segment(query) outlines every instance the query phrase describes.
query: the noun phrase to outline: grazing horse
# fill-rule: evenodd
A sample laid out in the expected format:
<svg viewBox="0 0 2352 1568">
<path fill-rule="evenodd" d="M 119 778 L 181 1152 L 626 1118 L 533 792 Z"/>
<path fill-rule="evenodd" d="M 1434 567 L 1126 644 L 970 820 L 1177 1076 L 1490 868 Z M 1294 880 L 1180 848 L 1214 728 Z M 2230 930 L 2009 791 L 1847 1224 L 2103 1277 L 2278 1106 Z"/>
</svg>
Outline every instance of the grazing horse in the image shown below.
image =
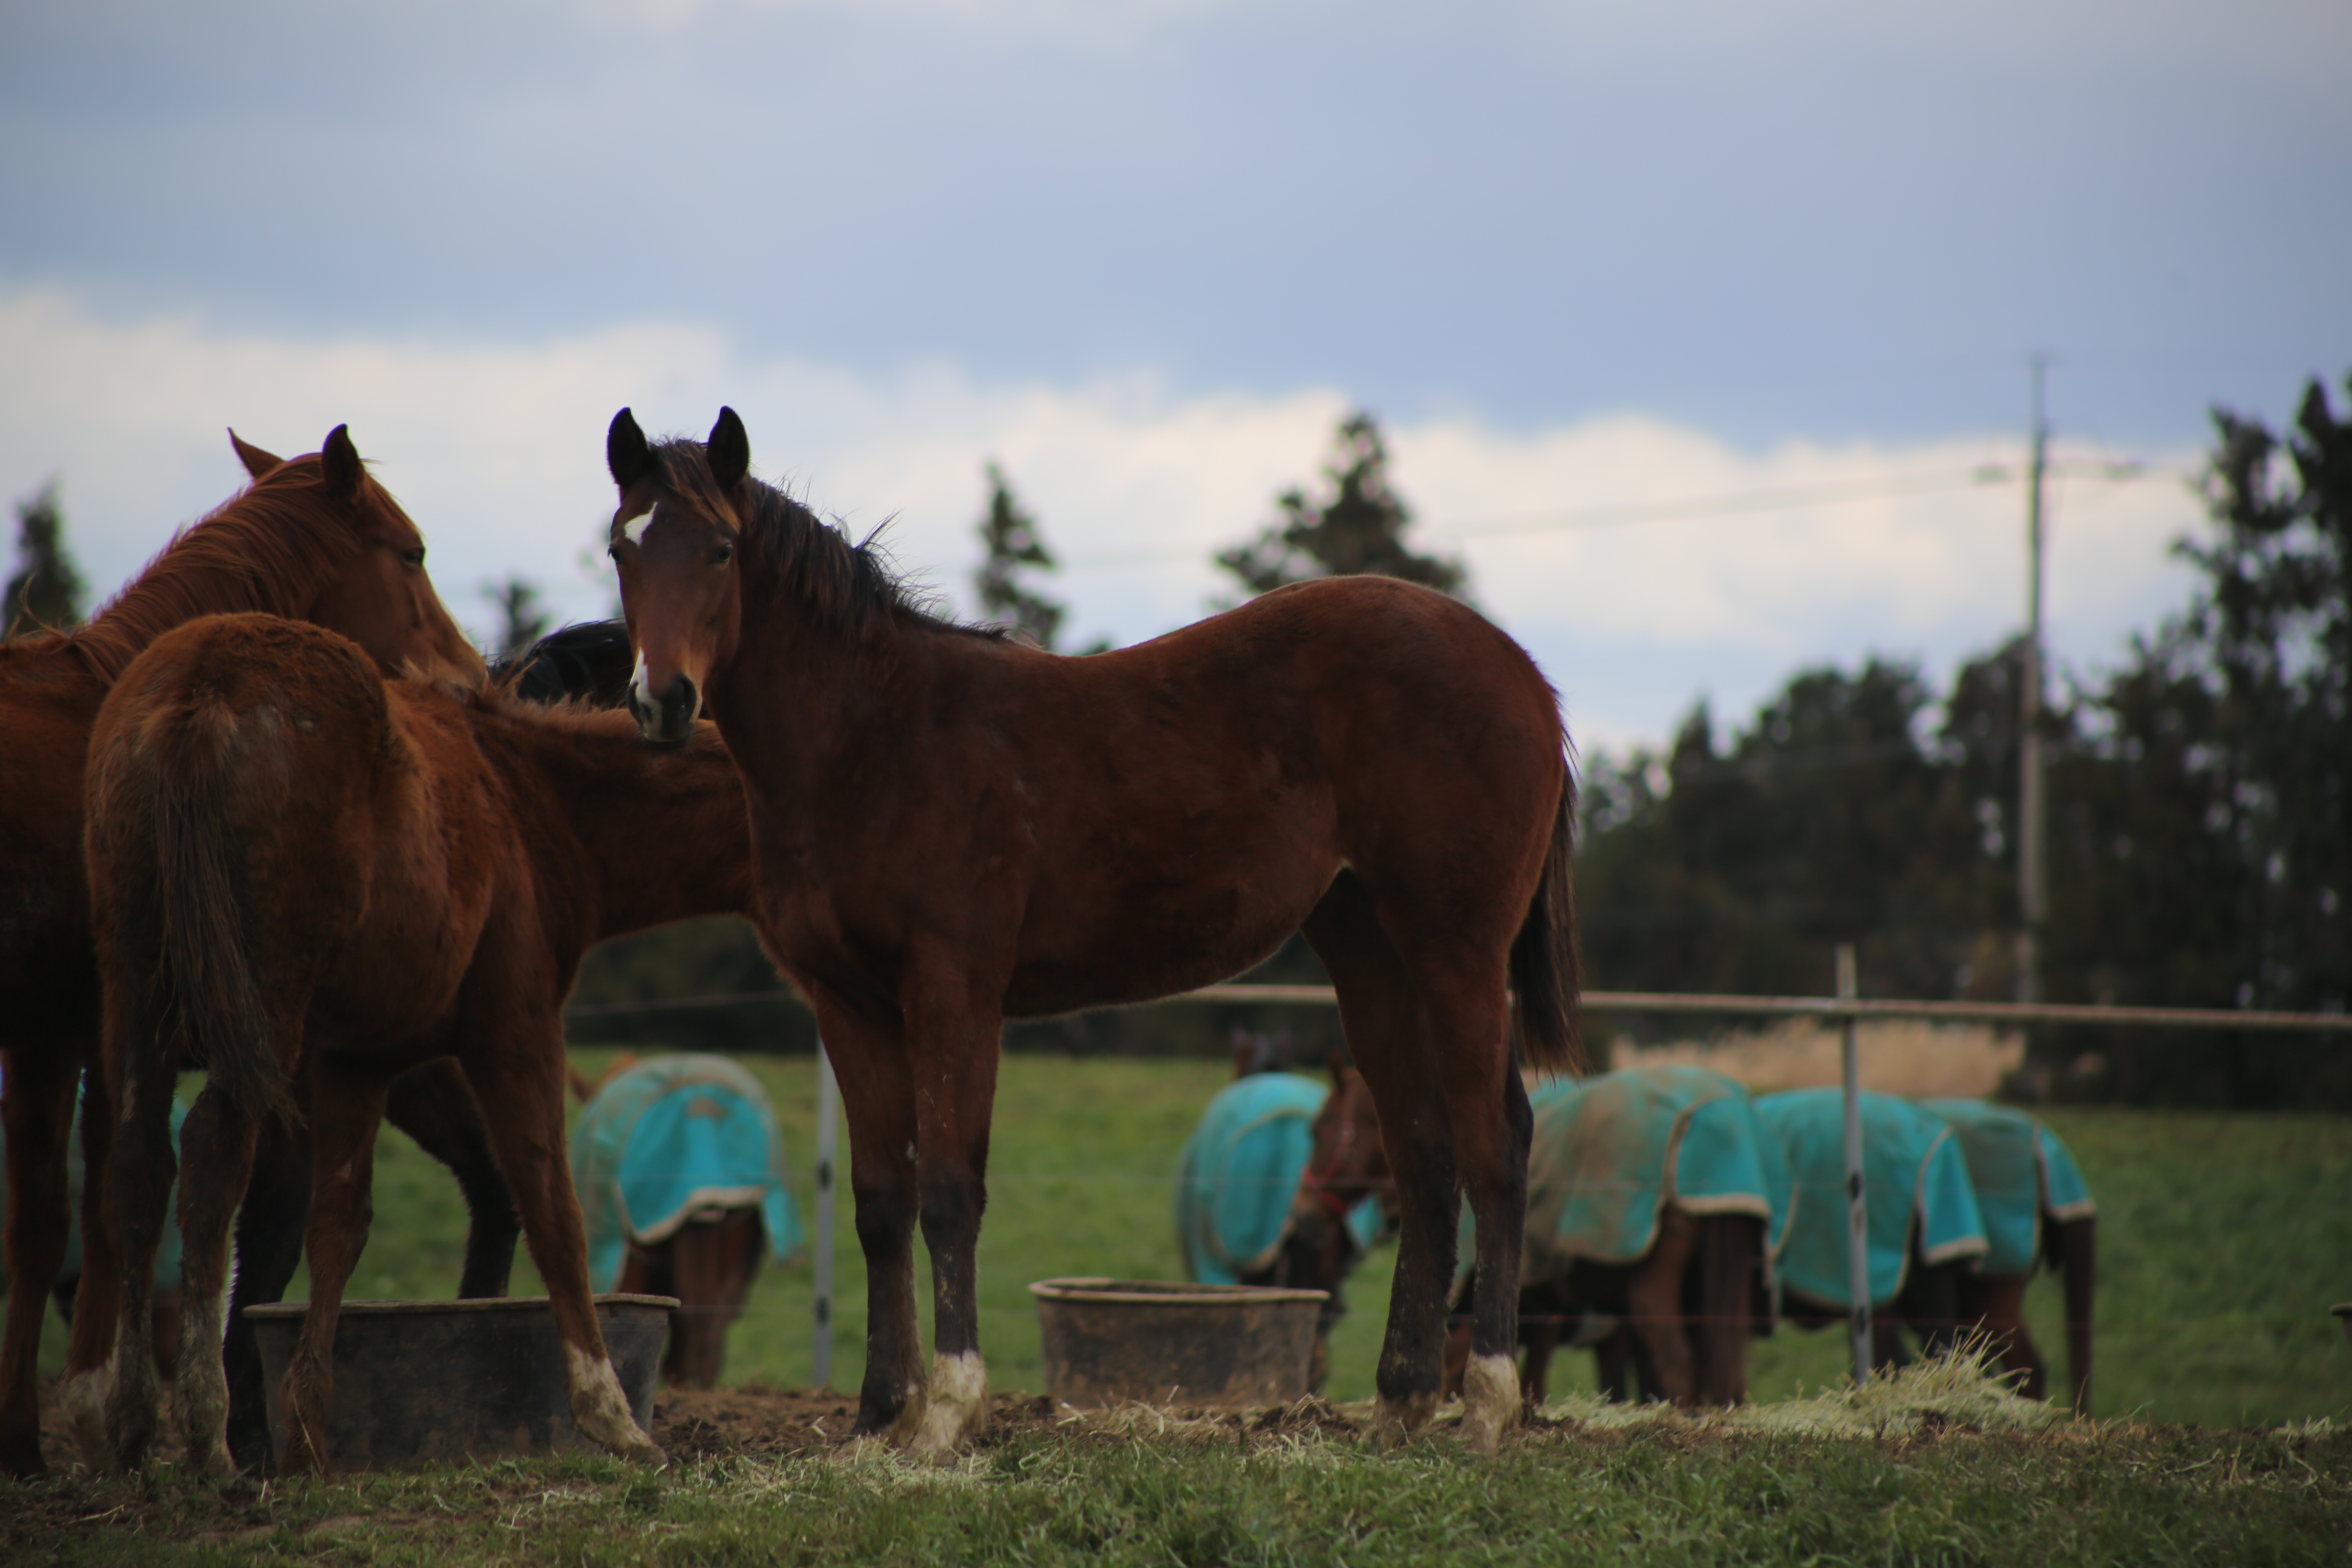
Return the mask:
<svg viewBox="0 0 2352 1568">
<path fill-rule="evenodd" d="M 2028 1398 L 2048 1398 L 2048 1368 L 2024 1321 L 2024 1290 L 2036 1266 L 2045 1260 L 2062 1275 L 2065 1301 L 2071 1401 L 2076 1414 L 2090 1415 L 2096 1238 L 2095 1205 L 2076 1162 L 2054 1132 L 2021 1110 L 1976 1100 L 1931 1100 L 1921 1108 L 1949 1124 L 1965 1157 L 1990 1242 L 1979 1269 L 1960 1280 L 1958 1316 L 1987 1333 L 2006 1371 L 2017 1375 Z"/>
<path fill-rule="evenodd" d="M 1176 1226 L 1188 1279 L 1199 1282 L 1283 1287 L 1325 1291 L 1308 1387 L 1319 1392 L 1328 1368 L 1329 1331 L 1345 1312 L 1344 1282 L 1372 1243 L 1387 1230 L 1396 1199 L 1375 1108 L 1362 1077 L 1334 1052 L 1330 1089 L 1297 1073 L 1257 1069 L 1246 1044 L 1236 1052 L 1236 1079 L 1213 1099 L 1181 1153 L 1177 1184 Z"/>
<path fill-rule="evenodd" d="M 1907 1327 L 1932 1355 L 1954 1346 L 1961 1338 L 1960 1289 L 1967 1271 L 1989 1248 L 1986 1229 L 1961 1149 L 1945 1121 L 1895 1096 L 1865 1091 L 1860 1097 L 1867 1229 L 1865 1255 L 1872 1312 L 1874 1365 L 1893 1368 L 1911 1360 L 1902 1334 Z M 1811 1088 L 1759 1097 L 1755 1107 L 1768 1131 L 1780 1142 L 1797 1193 L 1781 1271 L 1784 1316 L 1808 1329 L 1847 1321 L 1851 1300 L 1842 1091 Z"/>
<path fill-rule="evenodd" d="M 115 1463 L 139 1465 L 155 1432 L 155 1386 L 138 1324 L 168 1166 L 155 1132 L 155 1089 L 184 1057 L 206 1060 L 212 1076 L 188 1119 L 182 1194 L 187 1346 L 218 1343 L 229 1219 L 246 1191 L 261 1123 L 275 1115 L 306 1120 L 315 1182 L 308 1225 L 311 1305 L 283 1384 L 288 1470 L 322 1468 L 336 1312 L 367 1228 L 373 1136 L 392 1083 L 422 1061 L 457 1058 L 552 1303 L 575 1422 L 590 1438 L 627 1458 L 659 1458 L 622 1398 L 591 1303 L 580 1216 L 564 1158 L 562 1003 L 587 947 L 623 931 L 749 904 L 743 790 L 714 731 L 703 729 L 675 754 L 647 752 L 625 715 L 542 710 L 492 691 L 383 680 L 352 644 L 318 629 L 266 616 L 212 617 L 159 639 L 117 683 L 92 734 L 87 844 L 106 1009 L 105 1046 L 120 1113 L 109 1194 L 122 1252 L 123 1332 L 104 1420 Z M 193 1465 L 226 1474 L 225 1380 L 217 1357 L 184 1353 L 177 1404 Z"/>
<path fill-rule="evenodd" d="M 68 1234 L 66 1147 L 81 1069 L 96 1063 L 100 1008 L 82 854 L 84 768 L 90 728 L 113 680 L 157 636 L 199 615 L 250 610 L 314 621 L 350 636 L 381 670 L 478 679 L 481 662 L 431 588 L 417 528 L 367 472 L 344 426 L 336 426 L 317 453 L 285 460 L 231 437 L 253 484 L 194 526 L 183 531 L 84 628 L 0 645 L 0 1111 L 5 1117 L 10 1206 L 5 1269 L 12 1281 L 0 1366 L 0 1472 L 23 1475 L 43 1470 L 34 1373 L 41 1321 Z M 84 1285 L 100 1295 L 99 1310 L 78 1313 L 68 1358 L 68 1379 L 93 1374 L 106 1360 L 115 1319 L 99 1183 L 89 1183 L 83 1208 L 83 1237 L 95 1256 Z M 110 1129 L 97 1123 L 103 1096 L 89 1096 L 82 1125 L 89 1159 L 106 1161 Z"/>
<path fill-rule="evenodd" d="M 723 1057 L 681 1053 L 631 1066 L 597 1088 L 572 1132 L 570 1160 L 586 1227 L 591 1280 L 598 1289 L 675 1296 L 679 1301 L 662 1369 L 667 1383 L 706 1388 L 714 1386 L 723 1367 L 727 1331 L 740 1312 L 764 1254 L 786 1259 L 799 1247 L 803 1229 L 784 1183 L 784 1144 L 766 1092 L 741 1066 Z"/>
<path fill-rule="evenodd" d="M 1791 1181 L 1778 1142 L 1766 1135 L 1745 1089 L 1726 1076 L 1697 1067 L 1655 1065 L 1545 1086 L 1537 1092 L 1521 1308 L 1529 1408 L 1546 1397 L 1549 1360 L 1562 1342 L 1593 1347 L 1604 1393 L 1619 1400 L 1639 1394 L 1687 1408 L 1744 1402 L 1748 1341 L 1770 1324 L 1772 1267 L 1791 1214 Z"/>
<path fill-rule="evenodd" d="M 647 742 L 677 744 L 707 704 L 747 781 L 765 948 L 815 1012 L 850 1121 L 857 1230 L 869 1271 L 868 1355 L 856 1429 L 935 1452 L 957 1447 L 985 1408 L 974 1278 L 1003 1023 L 1168 996 L 1246 970 L 1301 929 L 1334 979 L 1349 1051 L 1376 1100 L 1402 1209 L 1397 1278 L 1379 1372 L 1378 1440 L 1419 1427 L 1435 1407 L 1461 1194 L 1476 1213 L 1481 1266 L 1465 1430 L 1482 1452 L 1519 1413 L 1513 1351 L 1529 1112 L 1511 1057 L 1512 1026 L 1530 1063 L 1558 1069 L 1579 1057 L 1570 878 L 1575 800 L 1556 696 L 1523 649 L 1465 604 L 1390 577 L 1348 577 L 1295 584 L 1150 643 L 1068 658 L 930 616 L 878 561 L 751 476 L 744 426 L 723 409 L 709 441 L 650 444 L 625 408 L 608 430 L 608 466 L 620 493 L 608 540 L 637 658 L 631 699 Z M 915 1311 L 912 1237 L 919 1220 L 934 1264 L 934 1357 L 926 1378 Z"/>
</svg>

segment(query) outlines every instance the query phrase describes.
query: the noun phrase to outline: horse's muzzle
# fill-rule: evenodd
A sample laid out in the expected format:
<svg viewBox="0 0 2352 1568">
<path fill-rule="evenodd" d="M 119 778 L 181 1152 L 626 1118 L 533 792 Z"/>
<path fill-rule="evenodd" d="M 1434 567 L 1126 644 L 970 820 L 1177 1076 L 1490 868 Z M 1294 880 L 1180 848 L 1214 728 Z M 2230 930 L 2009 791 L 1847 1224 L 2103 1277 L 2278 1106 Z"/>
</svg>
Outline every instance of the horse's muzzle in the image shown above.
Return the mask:
<svg viewBox="0 0 2352 1568">
<path fill-rule="evenodd" d="M 682 746 L 691 738 L 701 701 L 697 683 L 682 673 L 676 676 L 655 701 L 641 685 L 633 685 L 629 692 L 630 707 L 645 741 L 650 744 L 666 747 Z"/>
</svg>

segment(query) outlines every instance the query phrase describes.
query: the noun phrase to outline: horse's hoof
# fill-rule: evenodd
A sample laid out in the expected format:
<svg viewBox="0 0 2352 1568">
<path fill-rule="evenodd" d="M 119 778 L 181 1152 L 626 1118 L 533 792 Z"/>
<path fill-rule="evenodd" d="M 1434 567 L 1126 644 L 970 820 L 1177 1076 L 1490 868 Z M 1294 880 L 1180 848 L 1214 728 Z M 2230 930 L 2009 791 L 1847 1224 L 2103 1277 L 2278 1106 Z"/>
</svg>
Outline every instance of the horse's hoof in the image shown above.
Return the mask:
<svg viewBox="0 0 2352 1568">
<path fill-rule="evenodd" d="M 60 1395 L 68 1428 L 80 1464 L 93 1472 L 103 1473 L 112 1467 L 113 1452 L 108 1438 L 105 1408 L 105 1373 L 100 1370 L 74 1374 L 67 1379 Z"/>
<path fill-rule="evenodd" d="M 924 1397 L 920 1417 L 909 1446 L 916 1453 L 938 1456 L 952 1455 L 977 1428 L 984 1416 L 988 1375 L 981 1352 L 972 1349 L 953 1356 L 935 1355 L 930 1380 Z"/>
<path fill-rule="evenodd" d="M 1388 1452 L 1397 1447 L 1429 1421 L 1435 1408 L 1436 1397 L 1434 1391 L 1393 1399 L 1383 1394 L 1377 1401 L 1370 1435 L 1373 1452 Z"/>
<path fill-rule="evenodd" d="M 1516 1422 L 1523 1403 L 1517 1371 L 1514 1359 L 1507 1354 L 1473 1355 L 1465 1372 L 1463 1426 L 1464 1436 L 1475 1454 L 1490 1458 L 1496 1452 L 1502 1432 Z"/>
</svg>

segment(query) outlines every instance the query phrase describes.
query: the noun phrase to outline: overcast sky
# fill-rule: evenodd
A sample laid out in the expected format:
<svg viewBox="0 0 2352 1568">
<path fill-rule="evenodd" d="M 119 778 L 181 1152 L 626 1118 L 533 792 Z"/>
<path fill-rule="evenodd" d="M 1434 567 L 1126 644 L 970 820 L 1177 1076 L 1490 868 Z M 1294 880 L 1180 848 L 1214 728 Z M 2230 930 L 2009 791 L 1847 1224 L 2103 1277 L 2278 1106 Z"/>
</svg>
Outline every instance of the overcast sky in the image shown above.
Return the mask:
<svg viewBox="0 0 2352 1568">
<path fill-rule="evenodd" d="M 722 400 L 745 414 L 759 468 L 862 526 L 892 515 L 898 558 L 952 595 L 966 587 L 985 459 L 1000 458 L 1060 549 L 1078 633 L 1144 637 L 1198 615 L 1215 587 L 1204 556 L 1265 520 L 1275 490 L 1312 475 L 1332 422 L 1357 403 L 1382 416 L 1431 542 L 1467 556 L 1480 603 L 1538 653 L 1589 743 L 1661 735 L 1702 689 L 1735 715 L 1800 664 L 1893 651 L 1943 667 L 2011 630 L 2021 602 L 2019 489 L 1970 477 L 2018 458 L 2031 352 L 2051 354 L 2050 410 L 2063 451 L 2155 462 L 2130 482 L 2076 468 L 2056 499 L 2053 635 L 2064 659 L 2091 668 L 2183 595 L 2163 546 L 2197 516 L 2183 485 L 2213 403 L 2281 418 L 2308 376 L 2352 372 L 2351 8 L 2336 0 L 2207 4 L 1387 5 L 1182 0 L 565 0 L 382 5 L 47 2 L 0 11 L 0 489 L 18 497 L 56 474 L 88 574 L 110 587 L 238 479 L 221 426 L 291 453 L 343 420 L 431 538 L 436 581 L 462 618 L 487 626 L 481 583 L 516 570 L 546 581 L 570 614 L 600 611 L 601 432 L 623 402 L 653 427 L 702 431 Z M 1765 510 L 1671 507 L 1641 521 L 1600 508 L 1800 491 Z"/>
</svg>

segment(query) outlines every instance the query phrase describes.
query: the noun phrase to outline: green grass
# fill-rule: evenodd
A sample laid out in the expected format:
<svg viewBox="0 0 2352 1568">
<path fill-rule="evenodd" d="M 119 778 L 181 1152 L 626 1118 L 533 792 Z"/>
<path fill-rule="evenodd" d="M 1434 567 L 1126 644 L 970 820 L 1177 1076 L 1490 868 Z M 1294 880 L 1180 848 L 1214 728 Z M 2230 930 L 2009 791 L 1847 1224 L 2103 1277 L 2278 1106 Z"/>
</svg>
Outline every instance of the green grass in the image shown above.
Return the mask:
<svg viewBox="0 0 2352 1568">
<path fill-rule="evenodd" d="M 1111 1418 L 1022 1434 L 944 1467 L 858 1447 L 777 1460 L 730 1458 L 654 1474 L 600 1458 L 504 1463 L 273 1486 L 257 1495 L 81 1478 L 0 1485 L 0 1553 L 11 1562 L 85 1564 L 268 1562 L 643 1563 L 1351 1564 L 1458 1563 L 2341 1563 L 2352 1529 L 2352 1437 L 2341 1429 L 2202 1435 L 2180 1429 L 2065 1424 L 2045 1433 L 1948 1429 L 1898 1438 L 1757 1434 L 1669 1416 L 1615 1430 L 1562 1423 L 1515 1439 L 1485 1462 L 1440 1433 L 1374 1457 L 1351 1435 L 1248 1436 L 1230 1426 L 1175 1427 Z"/>
<path fill-rule="evenodd" d="M 2097 1410 L 2162 1423 L 2225 1426 L 2352 1415 L 2352 1352 L 2326 1308 L 2352 1295 L 2352 1120 L 2311 1116 L 2204 1115 L 2096 1110 L 2047 1113 L 2078 1155 L 2101 1205 Z M 980 1249 L 983 1342 L 997 1388 L 1038 1387 L 1038 1325 L 1025 1285 L 1058 1274 L 1179 1278 L 1169 1189 L 1180 1145 L 1228 1071 L 1220 1062 L 1013 1056 L 1004 1061 L 998 1098 L 988 1215 Z M 435 1298 L 455 1292 L 465 1218 L 454 1184 L 431 1159 L 388 1129 L 379 1148 L 374 1230 L 352 1287 L 354 1298 Z M 799 1386 L 811 1381 L 812 1280 L 804 1261 L 767 1269 L 730 1342 L 729 1379 Z M 1349 1281 L 1350 1314 L 1335 1333 L 1329 1394 L 1342 1400 L 1369 1395 L 1394 1254 L 1383 1248 Z M 1843 1382 L 1843 1335 L 1782 1328 L 1753 1348 L 1754 1395 L 1769 1401 Z M 813 1193 L 814 1068 L 810 1058 L 747 1058 L 780 1111 L 804 1219 Z M 854 1390 L 862 1373 L 864 1275 L 845 1192 L 840 1200 L 834 1385 Z M 2062 1308 L 2054 1279 L 2036 1280 L 2029 1303 L 2045 1354 L 2063 1363 Z M 1575 1353 L 1555 1363 L 1555 1394 L 1591 1388 L 1591 1358 Z M 517 1266 L 518 1294 L 541 1289 L 526 1257 Z M 612 1053 L 582 1049 L 574 1059 L 593 1076 Z M 52 1320 L 47 1363 L 60 1364 L 63 1341 Z"/>
</svg>

